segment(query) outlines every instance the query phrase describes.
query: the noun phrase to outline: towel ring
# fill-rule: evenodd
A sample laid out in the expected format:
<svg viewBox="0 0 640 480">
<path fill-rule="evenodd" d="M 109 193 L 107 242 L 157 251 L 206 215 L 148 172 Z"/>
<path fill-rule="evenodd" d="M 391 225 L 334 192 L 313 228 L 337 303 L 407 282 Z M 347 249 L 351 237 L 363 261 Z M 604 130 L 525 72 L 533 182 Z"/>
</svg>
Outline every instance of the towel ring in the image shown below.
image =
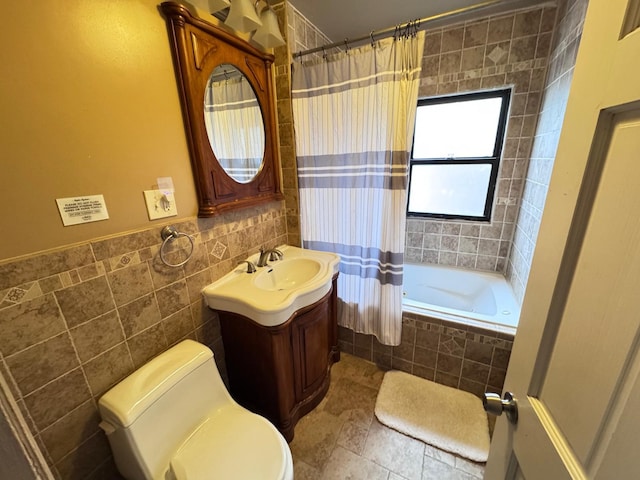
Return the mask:
<svg viewBox="0 0 640 480">
<path fill-rule="evenodd" d="M 189 235 L 183 232 L 179 232 L 175 227 L 171 226 L 165 226 L 161 231 L 161 236 L 163 240 L 160 249 L 160 258 L 162 262 L 166 265 L 170 267 L 179 267 L 187 263 L 193 254 L 194 250 L 194 242 L 193 238 Z M 191 245 L 191 249 L 188 254 L 186 259 L 180 263 L 174 264 L 167 261 L 164 255 L 164 250 L 169 241 L 177 239 L 183 236 L 189 239 Z"/>
</svg>

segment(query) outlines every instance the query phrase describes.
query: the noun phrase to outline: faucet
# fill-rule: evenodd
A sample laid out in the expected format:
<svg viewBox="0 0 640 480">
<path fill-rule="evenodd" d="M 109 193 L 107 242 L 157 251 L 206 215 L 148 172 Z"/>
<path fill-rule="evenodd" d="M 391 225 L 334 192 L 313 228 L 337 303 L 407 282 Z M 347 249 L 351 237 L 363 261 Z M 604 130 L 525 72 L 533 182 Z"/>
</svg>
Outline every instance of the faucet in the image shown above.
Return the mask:
<svg viewBox="0 0 640 480">
<path fill-rule="evenodd" d="M 238 263 L 238 265 L 240 265 L 246 263 L 247 265 L 247 271 L 245 271 L 249 274 L 255 273 L 256 271 L 256 266 L 250 261 L 246 260 Z"/>
<path fill-rule="evenodd" d="M 262 267 L 266 266 L 268 261 L 275 261 L 283 258 L 283 254 L 280 250 L 276 249 L 266 249 L 260 248 L 260 253 L 259 258 L 256 264 L 257 267 Z"/>
</svg>

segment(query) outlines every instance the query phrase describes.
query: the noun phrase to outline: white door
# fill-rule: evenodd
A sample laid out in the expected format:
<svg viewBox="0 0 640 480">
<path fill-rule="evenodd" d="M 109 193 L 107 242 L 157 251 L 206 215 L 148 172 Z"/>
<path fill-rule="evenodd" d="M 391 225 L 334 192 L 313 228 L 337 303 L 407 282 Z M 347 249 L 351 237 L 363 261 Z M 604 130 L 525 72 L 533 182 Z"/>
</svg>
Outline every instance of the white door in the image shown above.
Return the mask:
<svg viewBox="0 0 640 480">
<path fill-rule="evenodd" d="M 590 0 L 558 150 L 522 312 L 504 390 L 512 392 L 518 403 L 519 422 L 512 424 L 503 416 L 498 419 L 484 479 L 640 479 L 640 28 L 640 0 Z"/>
</svg>

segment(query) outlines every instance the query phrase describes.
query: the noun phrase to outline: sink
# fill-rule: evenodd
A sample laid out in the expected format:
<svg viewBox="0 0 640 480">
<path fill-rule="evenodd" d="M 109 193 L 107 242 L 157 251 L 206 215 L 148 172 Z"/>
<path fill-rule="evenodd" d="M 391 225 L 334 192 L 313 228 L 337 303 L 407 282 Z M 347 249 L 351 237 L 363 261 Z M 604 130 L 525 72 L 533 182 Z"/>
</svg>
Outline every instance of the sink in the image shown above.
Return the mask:
<svg viewBox="0 0 640 480">
<path fill-rule="evenodd" d="M 265 267 L 258 267 L 256 273 L 248 274 L 246 264 L 240 265 L 217 281 L 205 287 L 202 292 L 208 306 L 212 309 L 236 313 L 249 318 L 264 326 L 275 326 L 284 323 L 299 309 L 317 302 L 331 290 L 333 276 L 338 272 L 340 257 L 333 253 L 306 249 L 285 245 L 277 248 L 283 253 L 283 259 L 271 262 Z M 256 264 L 258 258 L 257 254 L 246 259 Z"/>
<path fill-rule="evenodd" d="M 258 288 L 270 291 L 278 291 L 289 290 L 302 287 L 306 283 L 310 281 L 320 272 L 322 265 L 318 260 L 309 258 L 294 258 L 280 261 L 262 269 L 255 278 L 254 285 Z"/>
</svg>

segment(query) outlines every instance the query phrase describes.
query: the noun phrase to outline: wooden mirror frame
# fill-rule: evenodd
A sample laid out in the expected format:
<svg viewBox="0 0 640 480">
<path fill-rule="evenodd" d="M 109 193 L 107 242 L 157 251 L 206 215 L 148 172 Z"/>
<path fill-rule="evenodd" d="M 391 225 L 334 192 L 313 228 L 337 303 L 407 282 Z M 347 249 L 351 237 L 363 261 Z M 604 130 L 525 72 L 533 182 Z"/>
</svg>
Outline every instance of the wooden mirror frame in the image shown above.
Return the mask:
<svg viewBox="0 0 640 480">
<path fill-rule="evenodd" d="M 198 197 L 198 217 L 211 217 L 227 211 L 281 199 L 277 127 L 274 104 L 274 90 L 272 76 L 273 55 L 263 53 L 238 37 L 197 17 L 184 5 L 172 1 L 162 3 L 160 7 L 167 20 L 179 89 L 193 173 Z M 260 169 L 251 182 L 239 184 L 229 176 L 218 161 L 212 149 L 206 129 L 204 117 L 204 96 L 207 83 L 212 72 L 219 65 L 225 63 L 234 65 L 246 76 L 256 95 L 261 108 L 265 130 L 265 145 L 263 161 Z"/>
</svg>

